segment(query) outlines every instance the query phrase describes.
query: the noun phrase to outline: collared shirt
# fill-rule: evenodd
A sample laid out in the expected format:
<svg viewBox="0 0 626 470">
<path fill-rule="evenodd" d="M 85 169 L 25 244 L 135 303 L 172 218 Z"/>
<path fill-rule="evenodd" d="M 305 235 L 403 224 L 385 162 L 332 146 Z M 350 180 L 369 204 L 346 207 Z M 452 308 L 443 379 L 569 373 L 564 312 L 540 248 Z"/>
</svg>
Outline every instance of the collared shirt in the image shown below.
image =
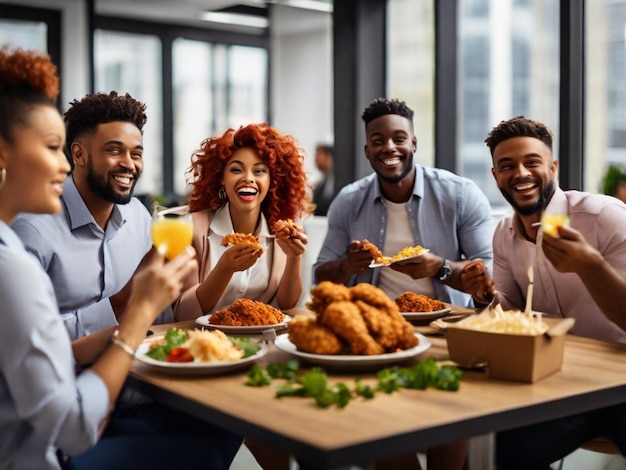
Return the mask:
<svg viewBox="0 0 626 470">
<path fill-rule="evenodd" d="M 577 320 L 570 333 L 608 341 L 626 343 L 626 333 L 606 317 L 594 301 L 581 280 L 575 273 L 559 273 L 545 256 L 541 247 L 541 237 L 534 243 L 525 238 L 521 230 L 519 217 L 511 210 L 502 218 L 495 231 L 493 244 L 494 250 L 494 280 L 505 308 L 525 309 L 529 280 L 528 275 L 528 266 L 534 266 L 532 310 L 562 317 L 573 317 Z M 626 205 L 617 199 L 609 196 L 557 189 L 546 209 L 550 213 L 565 213 L 569 215 L 571 227 L 581 232 L 587 242 L 601 253 L 606 260 L 622 277 L 626 277 Z"/>
<path fill-rule="evenodd" d="M 39 260 L 52 281 L 58 301 L 59 309 L 72 340 L 117 324 L 109 297 L 122 289 L 131 278 L 140 262 L 151 246 L 150 215 L 146 208 L 135 197 L 126 205 L 115 205 L 105 231 L 98 226 L 79 193 L 72 178 L 67 178 L 62 199 L 62 211 L 57 214 L 22 214 L 14 220 L 12 227 L 27 247 Z"/>
<path fill-rule="evenodd" d="M 8 226 L 0 220 L 0 468 L 31 469 L 54 469 L 60 467 L 55 453 L 57 446 L 69 453 L 80 453 L 96 443 L 99 425 L 108 412 L 108 391 L 102 379 L 90 370 L 76 377 L 74 373 L 74 361 L 70 343 L 63 326 L 50 280 L 37 261 L 26 251 L 22 242 Z"/>
<path fill-rule="evenodd" d="M 241 298 L 258 299 L 267 290 L 273 256 L 273 239 L 267 238 L 270 233 L 264 216 L 262 214 L 260 228 L 254 235 L 259 238 L 259 243 L 264 247 L 264 252 L 254 265 L 247 270 L 234 272 L 222 295 L 210 313 L 228 307 L 236 300 Z M 214 254 L 210 260 L 210 270 L 213 270 L 223 254 L 231 246 L 224 246 L 220 243 L 225 235 L 235 233 L 229 211 L 229 204 L 227 203 L 216 212 L 210 224 L 208 238 L 210 252 Z"/>
<path fill-rule="evenodd" d="M 492 258 L 491 244 L 493 229 L 489 203 L 486 197 L 474 182 L 444 170 L 416 165 L 416 176 L 412 194 L 407 204 L 412 232 L 406 234 L 406 246 L 420 244 L 436 254 L 450 260 L 482 258 L 488 270 L 491 270 Z M 372 174 L 343 188 L 332 203 L 328 215 L 328 231 L 315 266 L 344 256 L 349 243 L 355 240 L 367 239 L 379 247 L 384 247 L 388 213 L 383 200 L 376 174 Z M 434 279 L 433 284 L 437 299 L 462 306 L 471 305 L 471 297 Z M 381 268 L 375 268 L 364 274 L 356 275 L 351 278 L 348 285 L 367 282 L 378 286 Z"/>
</svg>

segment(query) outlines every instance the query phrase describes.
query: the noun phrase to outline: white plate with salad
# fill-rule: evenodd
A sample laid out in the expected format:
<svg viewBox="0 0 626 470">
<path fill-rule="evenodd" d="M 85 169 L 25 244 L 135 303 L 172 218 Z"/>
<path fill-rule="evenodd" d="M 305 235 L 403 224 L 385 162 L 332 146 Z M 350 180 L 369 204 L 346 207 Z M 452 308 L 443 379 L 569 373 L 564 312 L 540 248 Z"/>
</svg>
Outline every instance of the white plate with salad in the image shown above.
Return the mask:
<svg viewBox="0 0 626 470">
<path fill-rule="evenodd" d="M 234 347 L 243 351 L 242 357 L 234 359 L 225 354 L 223 358 L 204 354 L 204 358 L 213 361 L 208 363 L 200 358 L 198 354 L 194 357 L 190 353 L 190 349 L 197 353 L 198 348 L 187 348 L 188 340 L 187 330 L 176 329 L 172 328 L 167 331 L 165 335 L 147 339 L 137 349 L 135 357 L 142 364 L 156 371 L 176 375 L 201 375 L 205 376 L 223 374 L 241 369 L 250 365 L 267 354 L 267 345 L 263 344 L 252 338 L 243 338 L 227 336 L 217 330 L 201 332 L 205 334 L 212 334 L 221 335 L 216 341 L 223 341 L 225 337 L 230 344 L 224 343 L 226 349 Z M 209 349 L 214 350 L 214 346 Z"/>
</svg>

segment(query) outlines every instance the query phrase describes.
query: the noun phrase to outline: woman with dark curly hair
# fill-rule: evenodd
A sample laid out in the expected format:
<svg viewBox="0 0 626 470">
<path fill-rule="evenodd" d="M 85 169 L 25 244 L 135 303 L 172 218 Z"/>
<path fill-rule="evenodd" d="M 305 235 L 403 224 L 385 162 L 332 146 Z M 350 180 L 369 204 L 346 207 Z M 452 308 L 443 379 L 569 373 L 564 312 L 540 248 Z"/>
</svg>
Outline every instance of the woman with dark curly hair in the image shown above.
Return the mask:
<svg viewBox="0 0 626 470">
<path fill-rule="evenodd" d="M 295 308 L 302 291 L 301 265 L 307 239 L 301 227 L 293 223 L 308 212 L 307 184 L 302 155 L 293 137 L 282 134 L 268 124 L 250 124 L 236 130 L 228 129 L 222 136 L 205 139 L 193 156 L 189 172 L 192 189 L 188 199 L 194 225 L 194 245 L 197 251 L 199 272 L 184 284 L 185 291 L 174 306 L 174 315 L 177 320 L 193 319 L 229 306 L 235 300 L 243 297 L 272 304 L 282 309 Z M 233 233 L 255 236 L 259 242 L 222 246 L 224 236 Z"/>
</svg>

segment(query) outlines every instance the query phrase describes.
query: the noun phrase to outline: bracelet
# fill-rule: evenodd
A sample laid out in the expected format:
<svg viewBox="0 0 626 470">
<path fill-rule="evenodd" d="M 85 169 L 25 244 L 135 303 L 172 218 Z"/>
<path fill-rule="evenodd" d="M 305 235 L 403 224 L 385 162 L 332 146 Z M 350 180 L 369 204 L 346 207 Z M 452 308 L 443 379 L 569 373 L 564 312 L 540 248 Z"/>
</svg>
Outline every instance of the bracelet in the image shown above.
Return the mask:
<svg viewBox="0 0 626 470">
<path fill-rule="evenodd" d="M 110 341 L 112 344 L 119 347 L 131 357 L 134 358 L 135 356 L 135 350 L 132 348 L 119 337 L 120 332 L 119 329 L 115 329 L 111 338 Z"/>
</svg>

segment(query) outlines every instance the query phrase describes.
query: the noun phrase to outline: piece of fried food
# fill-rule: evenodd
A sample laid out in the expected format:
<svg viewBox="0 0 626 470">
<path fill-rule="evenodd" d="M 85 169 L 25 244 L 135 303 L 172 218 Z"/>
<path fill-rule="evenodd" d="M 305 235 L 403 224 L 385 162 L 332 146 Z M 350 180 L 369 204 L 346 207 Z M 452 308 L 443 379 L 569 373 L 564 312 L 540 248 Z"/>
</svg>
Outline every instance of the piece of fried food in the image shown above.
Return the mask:
<svg viewBox="0 0 626 470">
<path fill-rule="evenodd" d="M 298 232 L 303 232 L 303 227 L 299 226 L 291 219 L 287 219 L 285 220 L 278 220 L 273 226 L 273 230 L 275 234 L 279 234 L 280 232 L 284 232 L 290 238 L 294 238 Z"/>
<path fill-rule="evenodd" d="M 330 303 L 338 301 L 346 301 L 351 299 L 351 293 L 349 288 L 342 284 L 338 284 L 328 281 L 323 281 L 311 290 L 311 300 L 306 305 L 307 308 L 319 314 L 325 310 L 325 309 Z"/>
<path fill-rule="evenodd" d="M 336 335 L 327 327 L 317 323 L 316 319 L 308 317 L 295 317 L 288 324 L 288 332 L 291 342 L 296 346 L 298 350 L 315 354 L 332 355 L 338 354 L 344 349 L 344 345 Z"/>
<path fill-rule="evenodd" d="M 247 244 L 251 245 L 257 249 L 263 251 L 263 247 L 261 246 L 257 237 L 251 234 L 237 233 L 232 233 L 224 236 L 221 242 L 222 246 L 243 244 Z"/>
<path fill-rule="evenodd" d="M 208 322 L 215 325 L 240 326 L 255 326 L 274 325 L 284 321 L 285 315 L 277 309 L 265 303 L 258 301 L 242 298 L 233 302 L 229 308 L 224 309 L 217 311 L 210 316 Z"/>
<path fill-rule="evenodd" d="M 385 351 L 382 346 L 376 342 L 369 332 L 366 324 L 357 305 L 350 301 L 336 301 L 329 304 L 318 316 L 318 322 L 329 328 L 338 336 L 348 343 L 353 354 L 359 354 L 370 355 L 381 354 Z"/>
<path fill-rule="evenodd" d="M 390 257 L 383 256 L 382 252 L 372 243 L 366 240 L 363 240 L 361 250 L 369 251 L 373 258 L 375 263 L 382 264 L 386 264 L 392 261 Z"/>
<path fill-rule="evenodd" d="M 446 308 L 445 304 L 439 300 L 433 299 L 425 295 L 407 291 L 402 294 L 395 299 L 395 303 L 398 305 L 400 311 L 405 312 L 429 312 L 441 310 Z"/>
</svg>

